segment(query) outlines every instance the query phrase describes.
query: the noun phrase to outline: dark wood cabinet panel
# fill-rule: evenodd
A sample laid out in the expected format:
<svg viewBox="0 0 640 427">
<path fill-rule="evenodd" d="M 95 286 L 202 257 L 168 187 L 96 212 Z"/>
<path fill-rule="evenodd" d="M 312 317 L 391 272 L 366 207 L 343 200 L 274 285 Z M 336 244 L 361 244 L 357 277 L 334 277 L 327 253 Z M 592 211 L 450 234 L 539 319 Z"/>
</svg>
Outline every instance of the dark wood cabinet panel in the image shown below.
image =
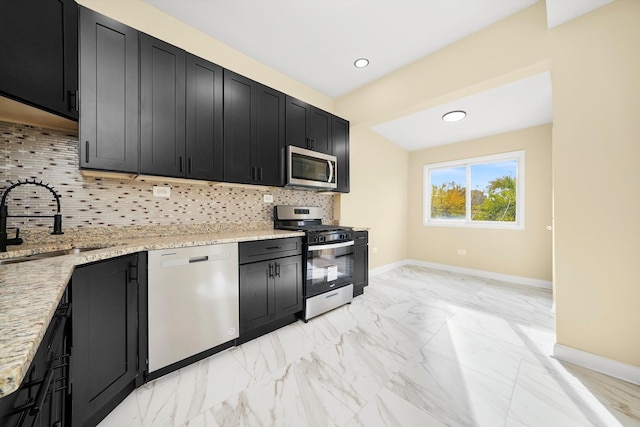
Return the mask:
<svg viewBox="0 0 640 427">
<path fill-rule="evenodd" d="M 353 233 L 355 245 L 354 250 L 354 269 L 353 274 L 354 292 L 354 296 L 361 295 L 364 291 L 364 287 L 368 286 L 368 231 L 359 231 Z"/>
<path fill-rule="evenodd" d="M 136 254 L 79 267 L 72 276 L 71 298 L 73 303 L 71 380 L 72 384 L 72 426 L 95 425 L 126 397 L 135 387 L 136 378 L 138 374 L 138 291 L 137 272 L 138 260 Z"/>
<path fill-rule="evenodd" d="M 77 120 L 78 58 L 78 7 L 74 0 L 30 0 L 10 1 L 0 1 L 0 51 L 3 57 L 0 69 L 0 94 L 65 117 Z"/>
<path fill-rule="evenodd" d="M 295 315 L 303 310 L 303 283 L 302 244 L 301 238 L 288 238 L 239 243 L 240 277 L 240 335 L 239 342 L 244 342 L 282 326 L 295 320 Z"/>
<path fill-rule="evenodd" d="M 138 173 L 139 134 L 138 32 L 116 21 L 85 8 L 80 7 L 80 64 L 81 88 L 79 139 L 80 167 L 85 168 L 134 173 Z"/>
<path fill-rule="evenodd" d="M 302 256 L 295 256 L 293 257 L 282 258 L 274 260 L 274 310 L 277 319 L 292 314 L 299 312 L 303 309 Z"/>
<path fill-rule="evenodd" d="M 350 161 L 349 156 L 349 122 L 333 115 L 331 129 L 331 136 L 333 147 L 333 153 L 337 159 L 337 185 L 336 192 L 348 193 L 350 190 L 350 174 L 349 165 Z"/>
<path fill-rule="evenodd" d="M 311 149 L 311 142 L 309 134 L 309 125 L 311 118 L 311 105 L 287 95 L 286 100 L 286 145 L 291 145 L 307 149 Z"/>
<path fill-rule="evenodd" d="M 334 154 L 331 136 L 331 126 L 332 114 L 314 107 L 312 110 L 310 129 L 311 141 L 312 145 L 311 148 L 312 150 L 328 154 Z"/>
<path fill-rule="evenodd" d="M 285 123 L 284 94 L 225 69 L 224 93 L 224 181 L 241 183 L 280 186 L 284 185 L 284 127 Z"/>
<path fill-rule="evenodd" d="M 186 68 L 186 55 L 183 50 L 145 34 L 140 34 L 140 126 L 140 173 L 176 177 L 185 177 L 185 154 Z"/>
<path fill-rule="evenodd" d="M 257 179 L 254 183 L 262 185 L 281 186 L 285 185 L 285 94 L 258 83 L 256 84 L 257 94 L 256 140 L 252 146 L 251 159 L 252 164 L 256 169 Z"/>
<path fill-rule="evenodd" d="M 244 265 L 240 267 L 240 330 L 241 334 L 269 323 L 275 320 L 274 299 L 272 295 L 273 291 L 273 281 L 272 276 L 274 267 L 271 261 L 265 261 Z"/>
<path fill-rule="evenodd" d="M 196 179 L 219 181 L 223 180 L 223 68 L 217 65 L 193 55 L 187 54 L 186 63 L 186 152 L 186 177 Z"/>
<path fill-rule="evenodd" d="M 287 95 L 286 100 L 286 145 L 292 145 L 328 154 L 333 154 L 333 149 L 331 137 L 331 114 L 293 97 Z"/>
<path fill-rule="evenodd" d="M 254 175 L 251 163 L 251 146 L 256 137 L 257 129 L 254 124 L 255 115 L 252 110 L 255 94 L 254 81 L 225 69 L 224 76 L 224 178 L 225 182 L 252 183 Z"/>
</svg>

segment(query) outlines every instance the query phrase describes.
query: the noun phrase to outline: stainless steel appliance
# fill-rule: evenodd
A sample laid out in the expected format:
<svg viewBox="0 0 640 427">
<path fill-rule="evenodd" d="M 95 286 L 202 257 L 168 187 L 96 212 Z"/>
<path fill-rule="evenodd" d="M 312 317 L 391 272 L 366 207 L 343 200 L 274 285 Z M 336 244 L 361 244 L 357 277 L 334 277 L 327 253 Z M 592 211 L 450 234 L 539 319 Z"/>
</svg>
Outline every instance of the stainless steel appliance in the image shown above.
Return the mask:
<svg viewBox="0 0 640 427">
<path fill-rule="evenodd" d="M 322 212 L 320 208 L 314 207 L 286 206 L 275 206 L 275 228 L 304 231 L 304 273 L 305 279 L 303 320 L 307 321 L 311 318 L 352 301 L 353 295 L 354 242 L 350 227 L 336 226 L 322 224 Z"/>
<path fill-rule="evenodd" d="M 148 251 L 148 273 L 149 369 L 150 373 L 238 338 L 239 328 L 239 292 L 238 243 L 227 243 L 215 245 Z"/>
<path fill-rule="evenodd" d="M 335 156 L 317 152 L 290 145 L 287 148 L 287 185 L 324 189 L 335 189 L 337 186 L 337 160 Z"/>
</svg>

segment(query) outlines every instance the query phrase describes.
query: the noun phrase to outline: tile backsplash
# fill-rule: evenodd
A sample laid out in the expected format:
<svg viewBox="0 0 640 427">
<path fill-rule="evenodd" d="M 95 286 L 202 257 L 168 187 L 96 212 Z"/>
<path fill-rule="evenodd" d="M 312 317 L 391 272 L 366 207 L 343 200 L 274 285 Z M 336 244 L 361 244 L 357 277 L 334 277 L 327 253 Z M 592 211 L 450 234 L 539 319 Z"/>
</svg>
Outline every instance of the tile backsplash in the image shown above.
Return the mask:
<svg viewBox="0 0 640 427">
<path fill-rule="evenodd" d="M 323 209 L 324 221 L 333 221 L 333 195 L 313 192 L 271 187 L 229 186 L 206 182 L 201 183 L 158 181 L 153 182 L 135 179 L 100 178 L 83 176 L 78 167 L 78 151 L 77 136 L 46 129 L 0 121 L 0 154 L 5 161 L 0 166 L 0 187 L 3 191 L 12 183 L 25 179 L 41 181 L 54 187 L 61 196 L 64 230 L 101 227 L 143 226 L 147 225 L 182 226 L 208 224 L 222 229 L 235 228 L 252 229 L 272 227 L 274 205 L 293 204 L 316 206 Z M 51 193 L 42 187 L 31 185 L 23 185 L 12 190 L 7 199 L 10 215 L 54 215 L 56 205 Z M 52 218 L 9 218 L 8 226 L 34 231 L 50 228 L 53 222 Z M 154 197 L 152 193 L 154 185 L 171 187 L 171 196 L 167 198 Z M 263 203 L 264 194 L 273 195 L 274 203 Z"/>
</svg>

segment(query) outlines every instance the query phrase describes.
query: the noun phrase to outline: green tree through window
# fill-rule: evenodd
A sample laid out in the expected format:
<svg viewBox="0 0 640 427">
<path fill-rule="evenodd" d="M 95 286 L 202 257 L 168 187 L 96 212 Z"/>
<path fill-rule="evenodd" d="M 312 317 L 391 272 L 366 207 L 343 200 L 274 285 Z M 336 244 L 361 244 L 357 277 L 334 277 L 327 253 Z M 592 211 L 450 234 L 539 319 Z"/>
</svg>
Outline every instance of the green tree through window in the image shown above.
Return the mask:
<svg viewBox="0 0 640 427">
<path fill-rule="evenodd" d="M 524 151 L 437 164 L 425 166 L 425 184 L 429 190 L 425 200 L 425 224 L 442 224 L 498 223 L 521 226 L 523 186 L 518 180 L 524 168 Z"/>
</svg>

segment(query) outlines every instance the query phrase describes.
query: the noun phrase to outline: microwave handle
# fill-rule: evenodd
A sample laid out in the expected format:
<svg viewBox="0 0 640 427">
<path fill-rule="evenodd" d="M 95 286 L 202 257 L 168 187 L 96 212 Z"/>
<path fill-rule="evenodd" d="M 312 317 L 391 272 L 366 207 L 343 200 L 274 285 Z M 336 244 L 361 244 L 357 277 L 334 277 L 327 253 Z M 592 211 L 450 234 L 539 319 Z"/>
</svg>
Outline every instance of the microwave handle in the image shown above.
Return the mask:
<svg viewBox="0 0 640 427">
<path fill-rule="evenodd" d="M 334 167 L 332 161 L 328 160 L 327 159 L 327 163 L 329 167 L 329 176 L 328 183 L 332 183 L 333 181 L 334 171 Z"/>
</svg>

